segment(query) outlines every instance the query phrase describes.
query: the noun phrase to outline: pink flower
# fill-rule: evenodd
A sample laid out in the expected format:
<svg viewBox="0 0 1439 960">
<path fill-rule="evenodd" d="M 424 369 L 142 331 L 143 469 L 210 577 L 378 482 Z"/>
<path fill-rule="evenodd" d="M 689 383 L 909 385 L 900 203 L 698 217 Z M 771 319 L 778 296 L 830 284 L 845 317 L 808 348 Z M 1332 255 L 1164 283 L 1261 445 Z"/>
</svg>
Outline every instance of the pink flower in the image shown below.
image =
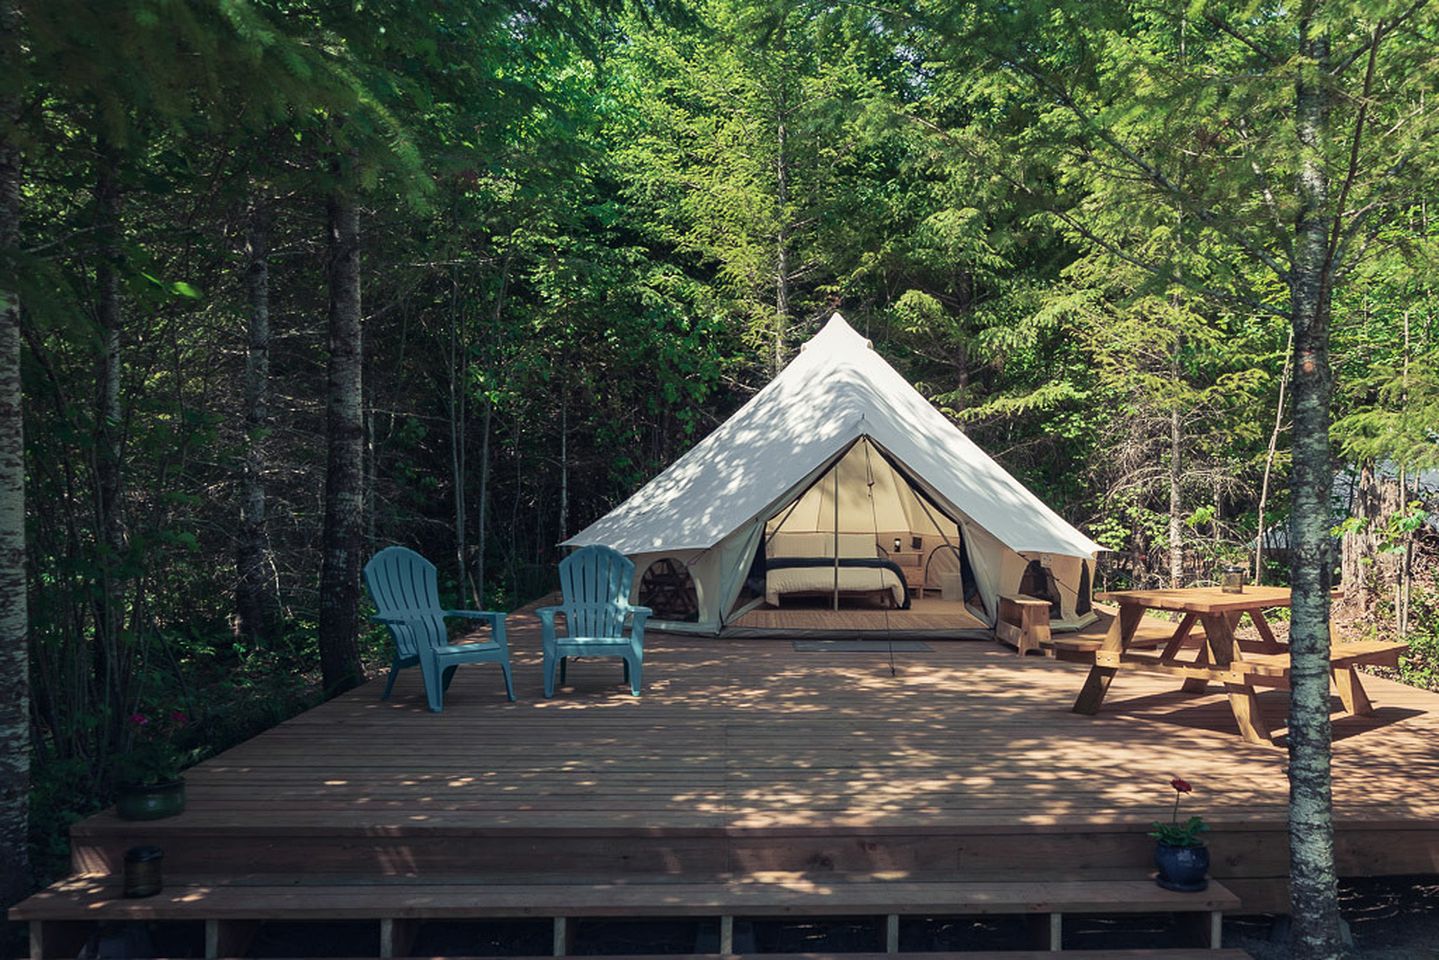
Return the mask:
<svg viewBox="0 0 1439 960">
<path fill-rule="evenodd" d="M 190 722 L 188 716 L 183 712 L 179 710 L 175 710 L 170 713 L 170 720 L 177 725 L 186 725 Z"/>
<path fill-rule="evenodd" d="M 130 722 L 136 726 L 146 726 L 150 722 L 147 716 L 139 712 L 134 712 L 129 718 Z"/>
</svg>

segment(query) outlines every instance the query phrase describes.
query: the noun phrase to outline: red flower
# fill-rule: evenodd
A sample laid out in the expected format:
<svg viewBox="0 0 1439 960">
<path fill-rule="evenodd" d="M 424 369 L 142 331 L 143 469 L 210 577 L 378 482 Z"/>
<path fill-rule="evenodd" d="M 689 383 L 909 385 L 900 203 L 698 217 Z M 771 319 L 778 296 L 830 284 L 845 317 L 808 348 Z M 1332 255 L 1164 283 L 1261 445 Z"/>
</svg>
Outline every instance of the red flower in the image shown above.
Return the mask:
<svg viewBox="0 0 1439 960">
<path fill-rule="evenodd" d="M 170 720 L 174 723 L 181 726 L 189 724 L 189 718 L 183 711 L 175 710 L 170 713 Z"/>
<path fill-rule="evenodd" d="M 130 722 L 136 726 L 146 726 L 149 722 L 149 718 L 142 713 L 136 712 L 129 717 Z"/>
<path fill-rule="evenodd" d="M 1187 793 L 1192 792 L 1192 786 L 1184 780 L 1176 777 L 1170 781 L 1171 787 L 1180 793 Z"/>
</svg>

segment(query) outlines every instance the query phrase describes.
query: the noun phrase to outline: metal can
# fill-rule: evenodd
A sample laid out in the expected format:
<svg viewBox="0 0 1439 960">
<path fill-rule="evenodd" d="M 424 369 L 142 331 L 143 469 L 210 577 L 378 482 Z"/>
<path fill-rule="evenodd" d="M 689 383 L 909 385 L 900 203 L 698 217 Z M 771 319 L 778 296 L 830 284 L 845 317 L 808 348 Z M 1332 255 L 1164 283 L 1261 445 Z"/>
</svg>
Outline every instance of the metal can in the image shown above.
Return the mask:
<svg viewBox="0 0 1439 960">
<path fill-rule="evenodd" d="M 123 895 L 128 898 L 142 898 L 156 895 L 163 889 L 162 868 L 164 854 L 160 846 L 135 846 L 126 851 L 124 858 L 123 881 Z"/>
</svg>

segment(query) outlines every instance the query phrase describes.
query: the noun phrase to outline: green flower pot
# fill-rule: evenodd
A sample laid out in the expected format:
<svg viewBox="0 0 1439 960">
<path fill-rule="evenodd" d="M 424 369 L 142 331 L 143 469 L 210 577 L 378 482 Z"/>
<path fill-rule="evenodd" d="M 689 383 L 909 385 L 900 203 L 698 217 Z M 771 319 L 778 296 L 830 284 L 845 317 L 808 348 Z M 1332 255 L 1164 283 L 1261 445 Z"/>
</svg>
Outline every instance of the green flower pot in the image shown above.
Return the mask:
<svg viewBox="0 0 1439 960">
<path fill-rule="evenodd" d="M 155 820 L 179 815 L 185 809 L 185 782 L 182 778 L 156 784 L 123 784 L 119 786 L 116 808 L 117 816 L 127 820 Z"/>
</svg>

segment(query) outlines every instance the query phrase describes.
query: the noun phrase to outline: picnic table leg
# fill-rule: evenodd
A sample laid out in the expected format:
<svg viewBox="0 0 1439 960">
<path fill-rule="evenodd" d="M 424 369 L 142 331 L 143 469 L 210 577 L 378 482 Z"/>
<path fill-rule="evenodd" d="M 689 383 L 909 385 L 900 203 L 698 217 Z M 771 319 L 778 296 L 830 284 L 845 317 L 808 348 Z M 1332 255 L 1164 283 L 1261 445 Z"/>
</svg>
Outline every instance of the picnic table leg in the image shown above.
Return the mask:
<svg viewBox="0 0 1439 960">
<path fill-rule="evenodd" d="M 1346 713 L 1351 715 L 1366 716 L 1373 714 L 1372 704 L 1362 685 L 1356 668 L 1351 666 L 1331 669 L 1332 678 Z"/>
<path fill-rule="evenodd" d="M 1073 712 L 1089 715 L 1097 713 L 1107 693 L 1110 683 L 1117 672 L 1116 668 L 1093 666 L 1073 707 Z"/>
<path fill-rule="evenodd" d="M 1255 609 L 1248 612 L 1251 621 L 1264 642 L 1270 650 L 1265 652 L 1281 652 L 1286 648 L 1277 640 L 1262 610 Z"/>
<path fill-rule="evenodd" d="M 1198 616 L 1192 613 L 1185 613 L 1180 623 L 1166 644 L 1160 655 L 1160 660 L 1171 660 L 1175 658 L 1187 639 Z"/>
<path fill-rule="evenodd" d="M 1200 667 L 1220 662 L 1215 656 L 1208 633 L 1207 628 L 1204 639 L 1197 653 L 1194 665 Z M 1198 677 L 1184 679 L 1181 686 L 1182 692 L 1193 694 L 1206 694 L 1208 689 L 1208 680 Z M 1233 628 L 1237 623 L 1237 615 L 1231 616 L 1225 615 L 1226 619 L 1230 626 L 1229 637 L 1233 636 Z"/>
<path fill-rule="evenodd" d="M 1229 697 L 1231 709 L 1241 734 L 1247 742 L 1272 745 L 1272 736 L 1265 720 L 1253 684 L 1225 682 L 1225 688 Z M 1213 654 L 1213 662 L 1216 667 L 1229 667 L 1238 657 L 1232 630 L 1232 622 L 1227 615 L 1213 615 L 1203 618 L 1207 643 Z"/>
<path fill-rule="evenodd" d="M 1259 705 L 1256 692 L 1253 685 L 1226 683 L 1225 686 L 1229 696 L 1231 708 L 1240 732 L 1246 741 L 1259 744 L 1273 744 L 1272 737 Z"/>
<path fill-rule="evenodd" d="M 1184 680 L 1181 686 L 1183 692 L 1193 694 L 1203 694 L 1207 692 L 1208 682 L 1204 678 L 1192 677 Z M 1208 666 L 1211 660 L 1209 641 L 1207 635 L 1199 648 L 1193 666 L 1200 667 Z"/>
<path fill-rule="evenodd" d="M 1091 670 L 1072 709 L 1077 713 L 1091 715 L 1098 713 L 1117 668 L 1094 665 Z M 1119 614 L 1111 624 L 1100 649 L 1107 652 L 1121 652 L 1129 645 L 1143 617 L 1144 607 L 1132 604 L 1121 604 Z"/>
</svg>

